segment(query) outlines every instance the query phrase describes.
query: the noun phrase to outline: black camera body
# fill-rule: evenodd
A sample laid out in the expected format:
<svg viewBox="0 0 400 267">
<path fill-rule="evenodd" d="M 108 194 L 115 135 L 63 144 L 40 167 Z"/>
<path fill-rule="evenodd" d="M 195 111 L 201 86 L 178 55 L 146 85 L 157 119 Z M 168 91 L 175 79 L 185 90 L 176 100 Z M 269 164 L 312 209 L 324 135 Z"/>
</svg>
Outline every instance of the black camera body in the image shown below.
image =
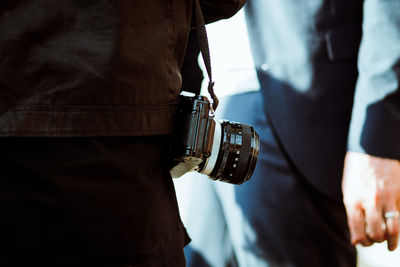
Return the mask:
<svg viewBox="0 0 400 267">
<path fill-rule="evenodd" d="M 190 171 L 197 171 L 207 175 L 214 180 L 218 180 L 235 184 L 240 184 L 250 179 L 256 164 L 259 151 L 259 137 L 253 127 L 245 124 L 224 120 L 217 123 L 214 120 L 214 116 L 211 112 L 211 104 L 205 96 L 196 95 L 192 97 L 181 95 L 180 97 L 176 125 L 176 133 L 174 136 L 172 148 L 173 162 L 170 172 L 172 177 L 177 178 Z"/>
</svg>

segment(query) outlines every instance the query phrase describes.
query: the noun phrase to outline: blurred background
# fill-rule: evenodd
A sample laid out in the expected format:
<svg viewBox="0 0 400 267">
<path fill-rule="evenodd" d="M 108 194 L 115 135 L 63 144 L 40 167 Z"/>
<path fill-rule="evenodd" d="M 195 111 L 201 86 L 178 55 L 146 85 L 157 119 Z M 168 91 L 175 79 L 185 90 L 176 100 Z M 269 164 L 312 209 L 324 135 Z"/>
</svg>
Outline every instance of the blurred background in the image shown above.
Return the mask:
<svg viewBox="0 0 400 267">
<path fill-rule="evenodd" d="M 241 11 L 230 19 L 214 23 L 207 26 L 207 30 L 209 42 L 212 63 L 213 77 L 216 82 L 215 87 L 215 91 L 219 98 L 229 95 L 252 91 L 259 90 L 259 87 L 250 50 L 245 21 L 244 13 Z M 387 251 L 386 243 L 382 243 L 367 247 L 358 246 L 358 267 L 400 267 L 400 248 L 392 252 Z M 189 206 L 193 188 L 191 185 L 195 179 L 209 179 L 206 177 L 196 173 L 188 173 L 182 177 L 174 180 L 182 219 L 184 223 L 188 220 L 187 215 L 187 210 Z M 208 97 L 206 89 L 208 78 L 204 78 L 202 93 Z M 199 62 L 204 71 L 203 61 L 200 58 Z M 204 72 L 204 77 L 208 76 Z"/>
</svg>

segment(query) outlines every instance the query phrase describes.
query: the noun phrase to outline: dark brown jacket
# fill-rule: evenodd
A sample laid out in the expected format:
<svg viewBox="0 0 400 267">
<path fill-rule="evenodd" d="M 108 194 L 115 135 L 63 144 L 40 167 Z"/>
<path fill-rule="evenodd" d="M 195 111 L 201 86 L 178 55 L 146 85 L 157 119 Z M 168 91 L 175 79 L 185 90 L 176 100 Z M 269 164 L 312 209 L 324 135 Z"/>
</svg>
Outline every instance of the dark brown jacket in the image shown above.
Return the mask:
<svg viewBox="0 0 400 267">
<path fill-rule="evenodd" d="M 176 108 L 176 102 L 181 86 L 180 70 L 191 23 L 193 0 L 187 0 L 59 0 L 55 1 L 39 0 L 4 0 L 0 8 L 0 136 L 129 136 L 163 134 L 173 133 L 173 120 Z M 204 15 L 208 22 L 231 16 L 241 8 L 246 0 L 201 0 Z"/>
</svg>

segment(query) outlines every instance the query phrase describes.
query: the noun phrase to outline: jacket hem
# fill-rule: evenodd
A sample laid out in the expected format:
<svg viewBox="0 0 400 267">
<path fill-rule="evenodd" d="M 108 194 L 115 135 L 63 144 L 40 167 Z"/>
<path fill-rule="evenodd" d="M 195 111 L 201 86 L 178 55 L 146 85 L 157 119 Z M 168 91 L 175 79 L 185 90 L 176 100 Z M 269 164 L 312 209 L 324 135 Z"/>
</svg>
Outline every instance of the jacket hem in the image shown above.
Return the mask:
<svg viewBox="0 0 400 267">
<path fill-rule="evenodd" d="M 113 136 L 132 136 L 159 135 L 170 134 L 174 132 L 174 123 L 177 106 L 177 102 L 173 102 L 164 104 L 152 105 L 116 106 L 95 107 L 87 106 L 18 106 L 14 107 L 0 106 L 0 137 L 68 137 Z"/>
</svg>

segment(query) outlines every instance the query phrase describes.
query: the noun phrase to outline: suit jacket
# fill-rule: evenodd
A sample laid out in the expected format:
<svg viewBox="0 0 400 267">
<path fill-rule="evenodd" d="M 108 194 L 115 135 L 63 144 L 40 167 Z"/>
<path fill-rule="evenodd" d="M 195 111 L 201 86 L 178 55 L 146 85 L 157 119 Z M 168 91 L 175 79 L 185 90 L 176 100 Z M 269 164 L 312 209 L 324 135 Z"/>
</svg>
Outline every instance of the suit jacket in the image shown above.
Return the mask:
<svg viewBox="0 0 400 267">
<path fill-rule="evenodd" d="M 339 0 L 248 0 L 246 14 L 252 50 L 265 103 L 265 109 L 275 132 L 286 154 L 295 167 L 309 182 L 321 191 L 338 199 L 341 195 L 340 187 L 345 150 L 364 152 L 376 156 L 400 159 L 400 0 L 355 0 L 351 1 Z"/>
</svg>

